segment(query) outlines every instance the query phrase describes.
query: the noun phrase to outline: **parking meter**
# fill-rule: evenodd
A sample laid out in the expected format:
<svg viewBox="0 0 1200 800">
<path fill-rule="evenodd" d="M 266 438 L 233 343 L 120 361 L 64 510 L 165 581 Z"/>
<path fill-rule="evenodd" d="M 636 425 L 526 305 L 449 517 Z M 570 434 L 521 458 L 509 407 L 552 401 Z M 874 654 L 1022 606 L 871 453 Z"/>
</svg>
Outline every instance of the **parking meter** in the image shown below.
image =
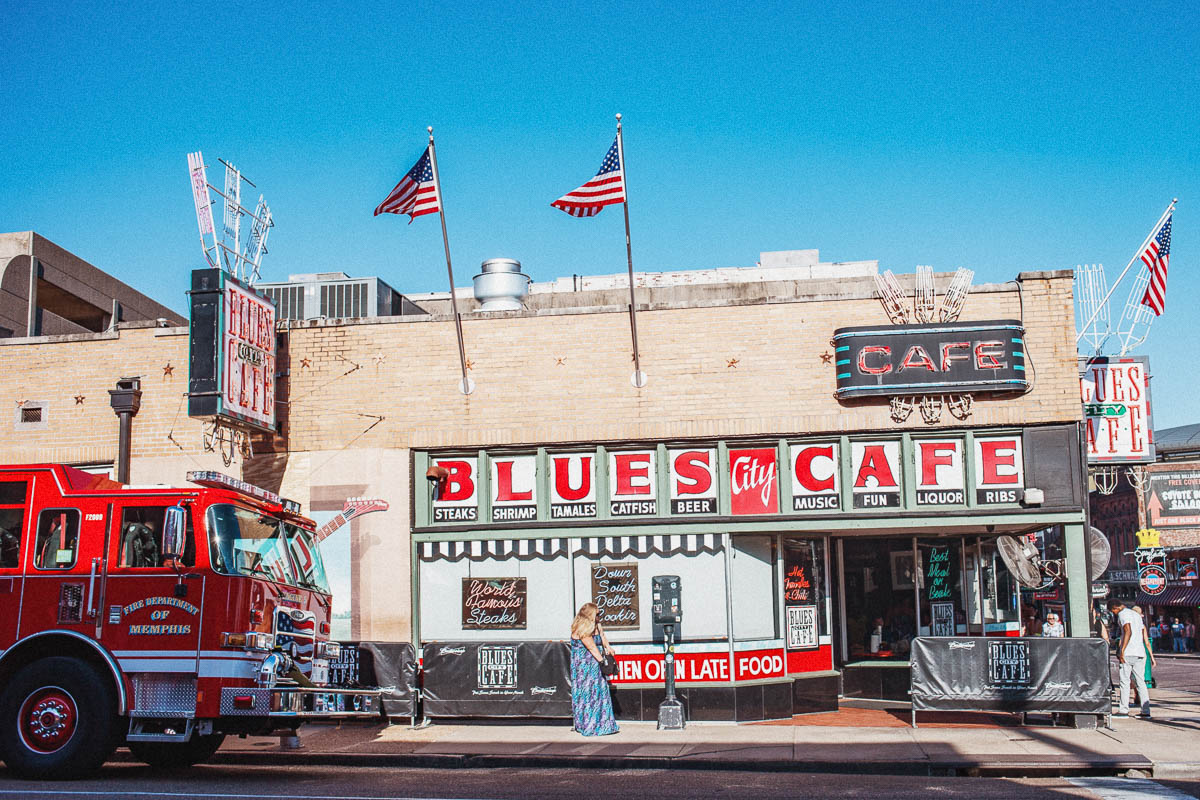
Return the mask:
<svg viewBox="0 0 1200 800">
<path fill-rule="evenodd" d="M 654 576 L 652 580 L 652 611 L 653 623 L 657 625 L 677 625 L 681 623 L 681 601 L 680 580 L 678 576 Z"/>
<path fill-rule="evenodd" d="M 652 581 L 652 620 L 654 624 L 662 626 L 664 634 L 664 652 L 665 700 L 660 704 L 657 729 L 684 729 L 684 718 L 682 704 L 675 695 L 675 672 L 674 668 L 675 628 L 682 622 L 681 609 L 681 582 L 679 576 L 653 576 Z"/>
</svg>

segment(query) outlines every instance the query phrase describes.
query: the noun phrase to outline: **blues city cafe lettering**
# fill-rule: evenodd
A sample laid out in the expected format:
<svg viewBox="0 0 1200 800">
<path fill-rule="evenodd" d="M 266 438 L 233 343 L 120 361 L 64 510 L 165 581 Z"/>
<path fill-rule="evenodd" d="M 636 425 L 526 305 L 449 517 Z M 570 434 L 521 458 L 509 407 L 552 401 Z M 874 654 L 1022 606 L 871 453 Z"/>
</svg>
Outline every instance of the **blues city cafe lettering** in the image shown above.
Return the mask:
<svg viewBox="0 0 1200 800">
<path fill-rule="evenodd" d="M 262 430 L 274 430 L 276 422 L 275 396 L 276 332 L 276 309 L 273 301 L 241 283 L 220 269 L 201 269 L 192 272 L 191 305 L 189 335 L 189 416 L 215 416 L 236 420 Z"/>
<path fill-rule="evenodd" d="M 1029 643 L 1018 640 L 988 641 L 988 669 L 989 685 L 994 688 L 1005 689 L 1026 689 L 1031 687 L 1032 675 Z"/>
<path fill-rule="evenodd" d="M 1016 319 L 932 325 L 864 326 L 837 329 L 833 337 L 836 371 L 836 396 L 840 399 L 871 396 L 895 396 L 925 394 L 939 390 L 962 392 L 987 391 L 1025 391 L 1029 385 L 1025 373 L 1024 328 Z"/>
<path fill-rule="evenodd" d="M 726 457 L 724 487 L 730 515 L 826 514 L 844 509 L 888 511 L 910 503 L 917 507 L 959 507 L 967 505 L 967 491 L 975 491 L 975 506 L 1017 504 L 1025 485 L 1021 434 L 977 434 L 969 440 L 964 435 L 913 435 L 907 449 L 899 438 L 788 442 L 785 446 L 729 447 Z M 431 496 L 430 519 L 433 523 L 473 523 L 480 520 L 482 485 L 487 484 L 490 506 L 487 521 L 496 524 L 538 521 L 584 521 L 599 518 L 597 460 L 608 469 L 600 486 L 607 486 L 607 517 L 617 519 L 714 515 L 719 513 L 718 449 L 710 447 L 656 449 L 645 447 L 634 450 L 548 453 L 542 461 L 534 454 L 485 454 L 488 481 L 479 479 L 479 456 L 435 456 L 430 459 L 441 475 Z M 780 495 L 780 468 L 790 472 L 790 503 Z M 904 480 L 911 474 L 914 490 L 906 502 Z M 662 461 L 666 461 L 665 493 L 660 485 Z M 539 511 L 540 491 L 549 494 L 544 509 Z M 661 493 L 670 501 L 663 507 L 658 500 Z M 550 473 L 545 480 L 538 476 L 542 467 Z"/>
</svg>

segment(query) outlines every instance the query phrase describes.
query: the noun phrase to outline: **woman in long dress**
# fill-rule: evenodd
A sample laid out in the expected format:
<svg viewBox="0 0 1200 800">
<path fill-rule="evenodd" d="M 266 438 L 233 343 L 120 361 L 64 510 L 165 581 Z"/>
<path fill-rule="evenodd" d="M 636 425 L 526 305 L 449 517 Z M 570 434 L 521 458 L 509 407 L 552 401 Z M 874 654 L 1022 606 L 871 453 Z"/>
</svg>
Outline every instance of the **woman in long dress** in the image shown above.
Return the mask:
<svg viewBox="0 0 1200 800">
<path fill-rule="evenodd" d="M 601 674 L 600 665 L 602 659 L 601 646 L 611 654 L 611 647 L 602 628 L 597 622 L 598 608 L 594 603 L 586 603 L 580 608 L 571 625 L 571 655 L 572 701 L 575 730 L 586 736 L 613 734 L 618 731 L 613 712 L 611 695 L 607 679 Z"/>
</svg>

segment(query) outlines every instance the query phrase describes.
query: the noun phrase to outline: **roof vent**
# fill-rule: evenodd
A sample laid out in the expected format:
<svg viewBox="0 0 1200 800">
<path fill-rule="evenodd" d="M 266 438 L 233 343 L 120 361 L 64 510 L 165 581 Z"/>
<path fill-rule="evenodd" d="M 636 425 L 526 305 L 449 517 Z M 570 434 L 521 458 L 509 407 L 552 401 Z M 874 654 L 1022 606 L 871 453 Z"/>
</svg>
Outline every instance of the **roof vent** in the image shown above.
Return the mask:
<svg viewBox="0 0 1200 800">
<path fill-rule="evenodd" d="M 528 289 L 531 278 L 521 272 L 520 261 L 506 258 L 494 258 L 483 261 L 480 273 L 473 278 L 474 296 L 481 304 L 479 311 L 510 311 L 524 309 L 523 298 L 528 295 Z"/>
</svg>

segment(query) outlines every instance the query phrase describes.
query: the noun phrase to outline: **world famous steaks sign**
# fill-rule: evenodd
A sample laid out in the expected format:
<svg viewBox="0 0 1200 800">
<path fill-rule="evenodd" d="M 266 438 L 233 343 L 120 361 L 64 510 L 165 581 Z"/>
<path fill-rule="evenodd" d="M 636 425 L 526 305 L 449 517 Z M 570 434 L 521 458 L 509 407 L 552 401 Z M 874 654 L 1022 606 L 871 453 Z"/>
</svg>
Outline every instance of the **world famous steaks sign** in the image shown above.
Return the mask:
<svg viewBox="0 0 1200 800">
<path fill-rule="evenodd" d="M 1024 329 L 1018 320 L 995 320 L 991 321 L 849 327 L 836 330 L 832 340 L 835 352 L 837 398 L 845 400 L 858 397 L 927 395 L 939 392 L 997 392 L 1026 391 L 1029 385 L 1025 374 Z"/>
</svg>

